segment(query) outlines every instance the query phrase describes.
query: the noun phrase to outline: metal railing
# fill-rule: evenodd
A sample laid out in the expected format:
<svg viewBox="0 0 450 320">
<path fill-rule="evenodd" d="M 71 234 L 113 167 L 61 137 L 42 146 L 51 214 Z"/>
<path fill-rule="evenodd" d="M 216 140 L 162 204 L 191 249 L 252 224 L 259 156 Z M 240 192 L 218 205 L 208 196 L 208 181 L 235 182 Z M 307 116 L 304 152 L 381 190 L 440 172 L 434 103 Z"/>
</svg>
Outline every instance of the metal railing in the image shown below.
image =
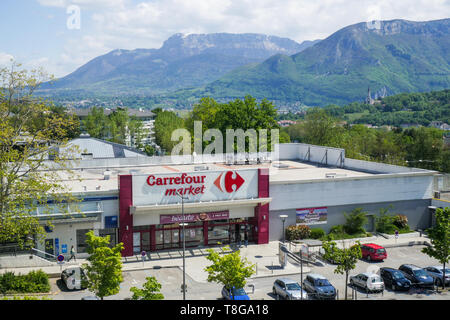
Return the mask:
<svg viewBox="0 0 450 320">
<path fill-rule="evenodd" d="M 51 262 L 53 262 L 57 261 L 57 256 L 54 255 L 46 252 L 44 251 L 39 250 L 35 248 L 31 248 L 31 252 L 37 256 L 41 257 L 42 258 Z"/>
</svg>

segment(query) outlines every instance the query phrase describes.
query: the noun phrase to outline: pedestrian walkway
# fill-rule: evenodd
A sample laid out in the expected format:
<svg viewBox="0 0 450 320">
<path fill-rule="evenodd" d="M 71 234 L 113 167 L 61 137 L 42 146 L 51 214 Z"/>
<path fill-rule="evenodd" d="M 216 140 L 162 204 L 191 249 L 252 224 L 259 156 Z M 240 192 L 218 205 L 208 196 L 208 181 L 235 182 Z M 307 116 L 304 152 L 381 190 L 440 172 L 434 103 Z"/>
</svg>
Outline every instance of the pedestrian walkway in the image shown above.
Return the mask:
<svg viewBox="0 0 450 320">
<path fill-rule="evenodd" d="M 234 250 L 240 250 L 241 256 L 247 259 L 250 263 L 255 265 L 255 273 L 251 278 L 278 276 L 284 276 L 310 272 L 310 265 L 303 263 L 301 271 L 300 265 L 289 260 L 286 266 L 282 269 L 279 259 L 279 241 L 272 241 L 267 244 L 250 244 L 246 247 L 242 246 L 239 248 L 233 246 L 227 250 L 226 247 L 213 247 L 212 249 L 222 254 L 226 254 Z M 150 269 L 171 268 L 182 268 L 183 264 L 183 250 L 176 249 L 164 251 L 148 253 L 144 260 L 140 255 L 123 258 L 123 271 L 128 272 Z M 208 254 L 207 248 L 188 248 L 185 252 L 185 258 L 186 274 L 195 281 L 200 282 L 206 282 L 207 275 L 203 269 L 212 263 L 205 258 Z M 367 239 L 360 239 L 361 243 L 375 242 L 380 245 L 387 247 L 419 245 L 430 244 L 429 239 L 424 236 L 418 237 L 414 234 L 410 237 L 405 236 L 398 239 L 386 239 L 380 236 Z M 87 262 L 86 260 L 77 258 L 77 261 L 66 262 L 62 266 L 54 262 L 51 266 L 29 267 L 0 268 L 0 273 L 8 271 L 13 271 L 17 273 L 25 274 L 33 270 L 41 269 L 52 277 L 59 277 L 61 271 L 69 266 L 80 265 Z M 343 241 L 336 241 L 338 245 L 347 247 L 354 244 L 356 240 L 347 240 Z"/>
</svg>

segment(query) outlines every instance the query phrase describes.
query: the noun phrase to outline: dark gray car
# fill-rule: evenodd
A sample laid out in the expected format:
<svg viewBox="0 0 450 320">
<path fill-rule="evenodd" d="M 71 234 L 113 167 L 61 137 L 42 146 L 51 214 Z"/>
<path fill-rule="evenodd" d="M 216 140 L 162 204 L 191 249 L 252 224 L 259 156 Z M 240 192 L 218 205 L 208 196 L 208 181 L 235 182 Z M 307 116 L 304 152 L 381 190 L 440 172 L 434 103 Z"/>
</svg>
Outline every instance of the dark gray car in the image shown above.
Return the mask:
<svg viewBox="0 0 450 320">
<path fill-rule="evenodd" d="M 424 268 L 425 271 L 432 277 L 433 277 L 435 285 L 440 286 L 442 286 L 443 278 L 443 266 L 431 266 Z M 446 286 L 450 284 L 450 268 L 445 268 L 445 284 Z"/>
<path fill-rule="evenodd" d="M 310 297 L 318 299 L 330 299 L 334 300 L 336 297 L 336 290 L 331 284 L 324 276 L 317 274 L 308 274 L 303 282 L 303 287 L 308 293 Z"/>
</svg>

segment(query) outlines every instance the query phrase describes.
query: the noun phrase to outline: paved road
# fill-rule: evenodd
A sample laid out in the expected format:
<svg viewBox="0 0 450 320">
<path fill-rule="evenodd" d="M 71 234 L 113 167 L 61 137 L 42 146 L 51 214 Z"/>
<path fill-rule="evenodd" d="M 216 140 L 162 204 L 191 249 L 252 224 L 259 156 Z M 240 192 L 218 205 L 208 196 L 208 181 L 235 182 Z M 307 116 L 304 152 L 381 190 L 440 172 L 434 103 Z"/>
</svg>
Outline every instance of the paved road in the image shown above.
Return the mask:
<svg viewBox="0 0 450 320">
<path fill-rule="evenodd" d="M 181 288 L 183 271 L 177 267 L 170 268 L 158 268 L 146 270 L 124 272 L 124 281 L 119 294 L 114 296 L 106 297 L 105 300 L 113 300 L 131 298 L 130 286 L 141 287 L 147 276 L 155 276 L 162 286 L 162 292 L 167 300 L 182 300 Z M 420 252 L 423 246 L 413 246 L 409 247 L 401 247 L 388 249 L 388 258 L 383 262 L 368 262 L 361 260 L 357 263 L 357 267 L 351 274 L 369 271 L 376 271 L 379 267 L 386 266 L 397 268 L 404 263 L 411 263 L 422 267 L 438 264 L 437 261 Z M 358 291 L 358 300 L 376 299 L 401 300 L 407 299 L 434 300 L 450 300 L 450 292 L 437 293 L 431 291 L 420 293 L 413 292 L 405 293 L 395 293 L 388 289 L 382 294 L 371 294 L 367 297 L 363 291 Z M 217 284 L 197 281 L 186 275 L 186 282 L 189 289 L 185 297 L 189 300 L 213 300 L 220 299 L 221 286 Z M 249 283 L 254 285 L 256 291 L 250 294 L 251 300 L 272 300 L 277 298 L 271 294 L 273 282 L 278 276 L 251 279 Z M 328 278 L 333 285 L 339 290 L 340 298 L 343 298 L 345 276 L 333 273 L 335 266 L 327 263 L 322 266 L 311 266 L 311 272 L 321 274 Z M 92 295 L 86 290 L 68 292 L 58 279 L 51 279 L 53 300 L 78 300 L 87 295 Z M 300 281 L 300 274 L 295 274 L 287 277 Z"/>
</svg>

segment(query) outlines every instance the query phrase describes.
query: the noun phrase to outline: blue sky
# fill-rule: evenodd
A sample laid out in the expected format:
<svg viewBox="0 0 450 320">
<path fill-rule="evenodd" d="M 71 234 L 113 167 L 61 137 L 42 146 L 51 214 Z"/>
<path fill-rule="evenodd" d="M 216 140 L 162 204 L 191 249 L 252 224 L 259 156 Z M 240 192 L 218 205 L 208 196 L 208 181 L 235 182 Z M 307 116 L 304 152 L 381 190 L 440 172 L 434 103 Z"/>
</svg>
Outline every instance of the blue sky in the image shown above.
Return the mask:
<svg viewBox="0 0 450 320">
<path fill-rule="evenodd" d="M 176 33 L 211 33 L 220 32 L 243 33 L 250 32 L 287 37 L 297 41 L 321 39 L 348 25 L 360 22 L 375 20 L 406 19 L 416 21 L 422 21 L 446 18 L 450 16 L 450 0 L 404 0 L 400 1 L 384 0 L 240 0 L 80 0 L 0 0 L 0 65 L 5 65 L 12 58 L 29 69 L 40 66 L 57 77 L 66 75 L 95 57 L 116 49 L 159 48 L 166 39 Z M 67 13 L 67 9 L 74 5 L 80 10 L 80 29 L 69 29 L 67 23 L 74 14 Z"/>
</svg>

